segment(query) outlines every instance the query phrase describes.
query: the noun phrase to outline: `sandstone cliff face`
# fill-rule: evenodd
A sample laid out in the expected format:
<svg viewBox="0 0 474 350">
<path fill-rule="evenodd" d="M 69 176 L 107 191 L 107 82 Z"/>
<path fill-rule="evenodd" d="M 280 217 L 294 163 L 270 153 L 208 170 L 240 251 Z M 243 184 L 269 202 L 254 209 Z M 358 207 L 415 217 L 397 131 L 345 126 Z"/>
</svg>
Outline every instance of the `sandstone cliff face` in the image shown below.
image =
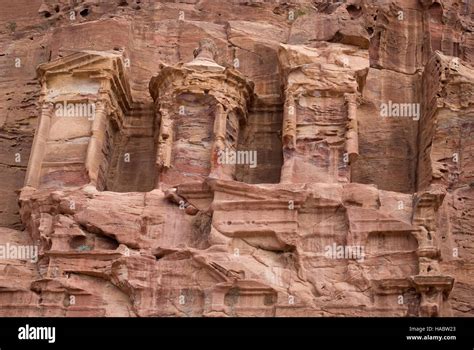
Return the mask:
<svg viewBox="0 0 474 350">
<path fill-rule="evenodd" d="M 469 0 L 307 0 L 279 1 L 245 0 L 122 1 L 17 0 L 0 8 L 0 193 L 0 316 L 474 316 L 474 3 Z"/>
</svg>

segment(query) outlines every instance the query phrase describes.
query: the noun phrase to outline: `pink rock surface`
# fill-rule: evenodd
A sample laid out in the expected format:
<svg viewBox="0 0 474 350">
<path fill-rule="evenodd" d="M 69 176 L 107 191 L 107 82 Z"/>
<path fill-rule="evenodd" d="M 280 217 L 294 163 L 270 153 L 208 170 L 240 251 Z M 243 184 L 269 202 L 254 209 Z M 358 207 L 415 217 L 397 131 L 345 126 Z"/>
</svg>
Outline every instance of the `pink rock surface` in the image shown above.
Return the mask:
<svg viewBox="0 0 474 350">
<path fill-rule="evenodd" d="M 18 0 L 0 8 L 0 91 L 0 283 L 0 316 L 474 316 L 474 36 L 474 3 L 468 0 L 427 0 L 269 1 L 75 1 Z"/>
</svg>

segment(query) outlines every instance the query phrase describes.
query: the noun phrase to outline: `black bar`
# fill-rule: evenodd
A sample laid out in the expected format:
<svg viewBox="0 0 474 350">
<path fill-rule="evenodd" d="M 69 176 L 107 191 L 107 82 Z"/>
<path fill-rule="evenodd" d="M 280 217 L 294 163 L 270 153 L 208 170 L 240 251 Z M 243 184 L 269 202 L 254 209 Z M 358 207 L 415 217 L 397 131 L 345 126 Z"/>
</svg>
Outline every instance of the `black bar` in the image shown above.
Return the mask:
<svg viewBox="0 0 474 350">
<path fill-rule="evenodd" d="M 411 348 L 474 349 L 474 318 L 0 318 L 0 350 L 38 348 L 63 348 L 74 343 L 74 347 L 88 347 L 93 343 L 122 345 L 129 340 L 138 345 L 142 341 L 148 343 L 158 341 L 165 337 L 176 337 L 180 339 L 188 337 L 224 336 L 237 337 L 247 336 L 269 337 L 277 339 L 290 336 L 299 339 L 313 337 L 312 344 L 332 342 L 339 345 L 361 344 L 372 346 L 386 344 L 390 349 L 393 345 Z M 31 332 L 31 327 L 55 327 L 54 343 L 44 339 L 19 339 L 20 327 L 26 330 L 26 324 Z M 432 337 L 453 337 L 457 339 L 441 339 Z M 423 339 L 406 339 L 417 335 Z"/>
</svg>

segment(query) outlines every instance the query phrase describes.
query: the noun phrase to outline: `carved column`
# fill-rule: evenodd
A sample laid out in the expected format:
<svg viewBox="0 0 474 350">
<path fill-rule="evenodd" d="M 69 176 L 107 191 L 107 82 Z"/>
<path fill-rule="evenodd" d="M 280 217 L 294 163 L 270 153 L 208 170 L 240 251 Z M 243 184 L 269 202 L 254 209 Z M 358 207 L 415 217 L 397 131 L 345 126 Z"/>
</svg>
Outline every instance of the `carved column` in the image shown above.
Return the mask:
<svg viewBox="0 0 474 350">
<path fill-rule="evenodd" d="M 282 139 L 283 153 L 283 166 L 282 166 L 280 182 L 283 183 L 291 183 L 293 175 L 294 155 L 294 151 L 296 147 L 296 111 L 294 98 L 287 91 L 287 98 L 285 102 L 283 117 Z"/>
<path fill-rule="evenodd" d="M 42 164 L 46 149 L 46 144 L 49 134 L 54 107 L 53 103 L 49 102 L 46 102 L 42 104 L 41 114 L 38 123 L 38 127 L 36 131 L 33 143 L 27 171 L 25 185 L 27 186 L 38 187 L 40 180 Z"/>
<path fill-rule="evenodd" d="M 170 117 L 168 111 L 163 109 L 160 114 L 161 114 L 161 118 L 159 130 L 158 141 L 158 146 L 156 160 L 156 165 L 158 174 L 161 174 L 163 170 L 171 167 L 172 149 L 174 138 L 174 125 L 173 121 Z M 158 187 L 161 178 L 157 175 L 157 182 L 155 186 Z"/>
<path fill-rule="evenodd" d="M 105 139 L 107 118 L 106 108 L 106 103 L 103 101 L 98 101 L 96 105 L 95 115 L 92 122 L 91 129 L 91 135 L 87 150 L 85 165 L 88 172 L 89 178 L 91 183 L 96 186 L 99 174 L 100 166 L 103 159 L 103 153 L 102 151 Z"/>
<path fill-rule="evenodd" d="M 219 153 L 224 151 L 226 146 L 225 143 L 226 133 L 226 129 L 227 117 L 222 104 L 218 103 L 216 107 L 215 119 L 214 124 L 214 142 L 212 147 L 211 158 L 211 168 L 210 177 L 220 178 L 223 174 L 222 168 L 224 166 L 218 162 Z"/>
<path fill-rule="evenodd" d="M 348 120 L 346 134 L 346 140 L 345 149 L 349 157 L 350 164 L 357 158 L 359 154 L 358 131 L 358 125 L 356 113 L 357 113 L 357 98 L 356 94 L 345 94 L 345 99 L 347 107 L 347 112 Z"/>
</svg>

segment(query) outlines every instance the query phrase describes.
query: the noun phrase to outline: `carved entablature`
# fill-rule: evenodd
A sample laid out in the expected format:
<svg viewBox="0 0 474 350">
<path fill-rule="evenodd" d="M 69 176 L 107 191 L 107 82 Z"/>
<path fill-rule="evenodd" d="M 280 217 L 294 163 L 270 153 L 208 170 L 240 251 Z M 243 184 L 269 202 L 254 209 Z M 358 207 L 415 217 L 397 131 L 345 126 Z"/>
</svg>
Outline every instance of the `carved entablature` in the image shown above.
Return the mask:
<svg viewBox="0 0 474 350">
<path fill-rule="evenodd" d="M 39 66 L 37 72 L 42 86 L 40 99 L 41 113 L 26 176 L 26 186 L 37 187 L 51 187 L 78 186 L 91 183 L 100 188 L 104 186 L 104 158 L 111 156 L 105 146 L 114 133 L 122 129 L 132 104 L 132 100 L 121 57 L 114 52 L 81 51 Z"/>
<path fill-rule="evenodd" d="M 160 73 L 151 79 L 149 86 L 155 105 L 155 110 L 161 124 L 158 139 L 157 165 L 158 181 L 168 185 L 173 185 L 193 181 L 201 181 L 208 176 L 220 178 L 233 179 L 235 175 L 235 164 L 230 164 L 220 161 L 220 155 L 237 150 L 239 131 L 247 122 L 248 109 L 253 98 L 253 83 L 240 74 L 237 70 L 220 66 L 214 61 L 215 49 L 211 41 L 203 41 L 195 52 L 195 60 L 185 64 L 181 63 L 175 66 L 160 65 Z"/>
<path fill-rule="evenodd" d="M 212 96 L 216 101 L 223 106 L 225 110 L 237 110 L 241 113 L 243 118 L 247 117 L 248 108 L 253 97 L 253 83 L 242 76 L 239 72 L 232 68 L 224 68 L 220 71 L 199 69 L 197 71 L 196 66 L 179 63 L 177 66 L 160 65 L 161 70 L 159 74 L 151 79 L 150 84 L 150 92 L 154 100 L 159 112 L 163 110 L 170 110 L 181 94 L 203 94 Z"/>
<path fill-rule="evenodd" d="M 125 70 L 121 54 L 104 51 L 80 51 L 54 61 L 42 64 L 38 67 L 37 72 L 42 86 L 40 103 L 53 102 L 62 102 L 67 97 L 79 99 L 86 96 L 98 101 L 109 103 L 111 109 L 117 118 L 117 122 L 123 125 L 125 115 L 129 113 L 133 104 L 128 81 L 125 74 Z"/>
</svg>

